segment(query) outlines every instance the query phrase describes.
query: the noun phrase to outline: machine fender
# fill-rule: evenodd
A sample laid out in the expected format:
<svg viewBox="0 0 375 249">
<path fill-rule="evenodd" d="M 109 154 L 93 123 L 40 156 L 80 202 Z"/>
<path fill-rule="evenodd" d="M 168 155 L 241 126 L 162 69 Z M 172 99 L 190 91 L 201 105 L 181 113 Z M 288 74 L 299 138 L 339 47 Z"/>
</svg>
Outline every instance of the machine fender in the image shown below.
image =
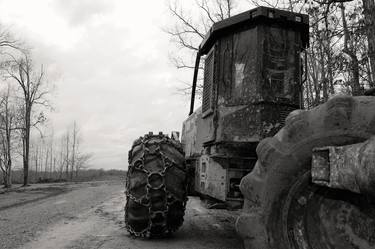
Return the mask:
<svg viewBox="0 0 375 249">
<path fill-rule="evenodd" d="M 291 233 L 293 228 L 292 223 L 296 220 L 291 213 L 299 211 L 306 203 L 301 189 L 308 189 L 311 196 L 315 196 L 323 190 L 317 188 L 311 183 L 310 168 L 313 148 L 333 145 L 338 146 L 363 142 L 375 134 L 375 98 L 363 96 L 358 97 L 338 96 L 331 99 L 326 103 L 308 111 L 293 112 L 286 118 L 286 124 L 274 137 L 265 139 L 257 146 L 258 161 L 252 172 L 243 178 L 240 187 L 245 199 L 245 203 L 242 214 L 237 221 L 236 228 L 245 241 L 245 248 L 294 249 L 304 248 L 309 249 L 322 248 L 352 248 L 343 246 L 336 241 L 327 242 L 327 247 L 320 247 L 309 241 L 304 241 L 300 238 L 300 242 Z M 357 247 L 360 248 L 374 248 L 372 235 L 362 235 L 370 247 Z M 295 199 L 297 195 L 301 196 L 301 208 L 295 207 Z M 299 243 L 304 243 L 305 247 L 298 247 Z M 324 197 L 318 200 L 324 201 Z M 325 238 L 313 238 L 320 240 Z"/>
</svg>

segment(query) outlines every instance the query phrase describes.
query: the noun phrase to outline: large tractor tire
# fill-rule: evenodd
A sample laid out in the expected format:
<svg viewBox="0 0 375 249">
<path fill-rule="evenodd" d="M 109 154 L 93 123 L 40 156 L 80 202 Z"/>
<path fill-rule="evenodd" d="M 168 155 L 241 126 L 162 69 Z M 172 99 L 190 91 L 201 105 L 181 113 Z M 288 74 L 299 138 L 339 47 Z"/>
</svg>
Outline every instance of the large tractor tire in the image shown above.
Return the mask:
<svg viewBox="0 0 375 249">
<path fill-rule="evenodd" d="M 140 138 L 134 142 L 132 148 L 129 152 L 129 167 L 127 175 L 126 188 L 125 222 L 126 227 L 130 234 L 139 237 L 162 237 L 170 234 L 178 229 L 182 224 L 187 198 L 187 184 L 185 163 L 183 151 L 180 143 L 162 134 L 156 135 L 150 134 Z"/>
<path fill-rule="evenodd" d="M 375 206 L 373 200 L 366 196 L 342 190 L 337 190 L 316 185 L 311 182 L 311 163 L 312 151 L 314 147 L 330 146 L 338 146 L 362 142 L 375 134 L 375 97 L 363 96 L 359 97 L 339 96 L 330 100 L 326 103 L 308 111 L 297 110 L 293 112 L 287 117 L 285 126 L 273 137 L 264 139 L 257 147 L 258 161 L 252 172 L 243 178 L 240 187 L 245 199 L 243 211 L 236 224 L 236 229 L 244 240 L 246 249 L 375 249 Z"/>
</svg>

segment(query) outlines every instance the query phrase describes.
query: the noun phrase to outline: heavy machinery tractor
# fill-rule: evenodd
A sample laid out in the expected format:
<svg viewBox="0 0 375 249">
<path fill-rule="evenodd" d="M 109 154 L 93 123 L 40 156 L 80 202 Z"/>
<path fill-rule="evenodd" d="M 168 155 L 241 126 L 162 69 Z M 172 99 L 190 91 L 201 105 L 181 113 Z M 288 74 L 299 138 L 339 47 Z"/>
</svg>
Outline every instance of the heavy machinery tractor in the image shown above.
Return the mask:
<svg viewBox="0 0 375 249">
<path fill-rule="evenodd" d="M 199 47 L 194 73 L 189 117 L 183 123 L 181 143 L 175 133 L 171 136 L 150 133 L 136 140 L 129 152 L 129 168 L 127 174 L 125 216 L 126 227 L 132 235 L 146 237 L 163 237 L 175 231 L 182 225 L 188 193 L 194 193 L 229 205 L 243 204 L 242 213 L 236 223 L 236 229 L 243 239 L 246 248 L 261 249 L 364 249 L 375 248 L 375 136 L 375 96 L 335 96 L 325 103 L 310 110 L 303 110 L 303 84 L 306 78 L 304 50 L 309 44 L 309 16 L 265 7 L 259 7 L 214 24 Z M 195 110 L 194 106 L 199 66 L 204 62 L 202 106 Z"/>
</svg>

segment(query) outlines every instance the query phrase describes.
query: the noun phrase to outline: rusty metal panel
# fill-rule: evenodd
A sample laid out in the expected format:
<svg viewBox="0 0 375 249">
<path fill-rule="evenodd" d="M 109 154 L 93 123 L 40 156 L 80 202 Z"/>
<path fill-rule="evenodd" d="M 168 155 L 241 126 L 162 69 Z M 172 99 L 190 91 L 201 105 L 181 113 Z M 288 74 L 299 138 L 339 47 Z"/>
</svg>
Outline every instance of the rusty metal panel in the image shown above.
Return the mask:
<svg viewBox="0 0 375 249">
<path fill-rule="evenodd" d="M 362 143 L 343 146 L 331 146 L 319 148 L 315 148 L 313 151 L 311 172 L 312 176 L 312 181 L 317 184 L 333 188 L 349 190 L 356 193 L 363 193 L 375 196 L 375 136 Z"/>
<path fill-rule="evenodd" d="M 231 94 L 232 81 L 233 49 L 233 35 L 229 35 L 222 38 L 219 43 L 218 50 L 218 58 L 217 62 L 218 66 L 218 97 L 217 104 L 222 105 L 230 98 Z"/>
<path fill-rule="evenodd" d="M 300 100 L 301 81 L 299 52 L 301 51 L 302 45 L 299 33 L 291 29 L 287 29 L 276 26 L 271 26 L 261 25 L 247 30 L 226 36 L 221 39 L 218 54 L 218 82 L 219 86 L 218 99 L 218 104 L 224 104 L 228 106 L 235 106 L 265 101 L 299 106 Z"/>
<path fill-rule="evenodd" d="M 264 25 L 259 27 L 261 32 L 263 48 L 262 63 L 263 66 L 262 71 L 263 78 L 261 84 L 261 93 L 263 100 L 295 105 L 299 106 L 301 88 L 300 84 L 301 80 L 300 69 L 300 62 L 299 53 L 302 47 L 302 43 L 300 38 L 300 34 L 290 29 L 286 29 L 275 26 L 266 26 Z"/>
<path fill-rule="evenodd" d="M 183 123 L 182 133 L 181 138 L 181 142 L 183 146 L 186 158 L 199 156 L 201 153 L 203 148 L 202 146 L 202 142 L 200 141 L 198 131 L 199 123 L 201 123 L 202 117 L 201 108 L 199 108 L 199 109 L 188 117 Z"/>
<path fill-rule="evenodd" d="M 242 198 L 239 188 L 240 181 L 242 177 L 249 173 L 254 166 L 257 159 L 243 158 L 218 157 L 207 154 L 203 154 L 197 161 L 195 173 L 195 190 L 200 193 L 222 201 L 235 200 L 241 200 Z"/>
<path fill-rule="evenodd" d="M 247 142 L 258 142 L 261 138 L 259 130 L 261 129 L 260 124 L 260 113 L 257 108 L 251 105 L 243 105 L 245 106 L 226 107 L 224 106 L 220 107 L 220 119 L 218 120 L 217 139 L 216 141 L 220 142 L 224 141 Z"/>
<path fill-rule="evenodd" d="M 289 113 L 298 108 L 296 107 L 274 103 L 266 103 L 261 105 L 260 104 L 261 122 L 261 128 L 260 133 L 262 138 L 273 136 L 285 125 L 285 120 Z"/>
<path fill-rule="evenodd" d="M 227 105 L 238 105 L 247 104 L 258 100 L 258 96 L 257 81 L 260 81 L 258 58 L 259 55 L 257 39 L 257 28 L 253 28 L 248 30 L 234 34 L 233 37 L 233 46 L 232 81 L 230 92 L 230 96 L 227 102 Z"/>
<path fill-rule="evenodd" d="M 196 161 L 195 159 L 195 166 L 194 164 L 195 169 L 194 186 L 194 190 L 199 193 L 202 193 L 201 187 L 201 185 L 203 190 L 204 188 L 204 186 L 202 186 L 201 181 L 201 164 L 200 159 L 199 157 Z"/>
<path fill-rule="evenodd" d="M 182 134 L 181 138 L 181 142 L 183 146 L 186 158 L 192 158 L 197 157 L 201 155 L 203 150 L 203 143 L 208 142 L 214 140 L 215 136 L 215 129 L 213 119 L 213 114 L 203 119 L 202 116 L 202 108 L 200 108 L 189 116 L 188 119 L 183 122 Z"/>
<path fill-rule="evenodd" d="M 219 200 L 225 201 L 226 199 L 227 187 L 226 182 L 227 184 L 227 170 L 222 167 L 219 163 L 215 161 L 207 155 L 203 155 L 200 159 L 200 164 L 199 177 L 200 181 L 199 186 L 199 192 Z"/>
<path fill-rule="evenodd" d="M 218 72 L 217 82 L 218 86 L 218 105 L 233 106 L 245 104 L 260 100 L 256 98 L 258 90 L 257 89 L 257 81 L 260 80 L 260 68 L 258 56 L 259 45 L 257 41 L 257 27 L 253 27 L 253 28 L 240 32 L 223 37 L 219 43 L 217 56 Z"/>
<path fill-rule="evenodd" d="M 299 33 L 291 29 L 286 29 L 276 25 L 271 26 L 261 25 L 221 38 L 217 50 L 218 75 L 217 80 L 218 85 L 217 118 L 213 120 L 214 124 L 215 142 L 256 142 L 267 136 L 272 136 L 284 125 L 286 116 L 292 111 L 299 108 L 300 100 L 300 80 L 299 55 L 302 45 Z"/>
<path fill-rule="evenodd" d="M 219 107 L 220 118 L 218 121 L 216 142 L 256 142 L 266 137 L 273 136 L 284 125 L 286 117 L 291 111 L 297 109 L 289 106 L 265 103 L 263 104 L 254 104 L 232 107 L 227 107 L 223 106 Z"/>
<path fill-rule="evenodd" d="M 200 126 L 198 128 L 198 132 L 202 143 L 207 143 L 215 140 L 216 135 L 215 130 L 216 130 L 215 128 L 214 115 L 211 115 L 205 118 L 200 122 Z"/>
</svg>

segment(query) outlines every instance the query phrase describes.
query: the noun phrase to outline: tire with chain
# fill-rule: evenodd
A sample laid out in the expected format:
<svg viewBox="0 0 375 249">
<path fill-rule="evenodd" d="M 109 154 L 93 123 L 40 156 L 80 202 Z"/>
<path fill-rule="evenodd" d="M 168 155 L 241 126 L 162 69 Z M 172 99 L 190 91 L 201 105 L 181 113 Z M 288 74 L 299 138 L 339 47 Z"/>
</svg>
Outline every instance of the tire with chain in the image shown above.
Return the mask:
<svg viewBox="0 0 375 249">
<path fill-rule="evenodd" d="M 136 140 L 129 152 L 129 166 L 127 174 L 126 189 L 125 222 L 128 232 L 137 237 L 163 237 L 170 234 L 178 229 L 182 224 L 187 198 L 187 178 L 184 155 L 182 147 L 180 143 L 162 134 L 156 135 L 151 133 Z"/>
<path fill-rule="evenodd" d="M 244 240 L 246 248 L 267 249 L 366 249 L 375 248 L 375 206 L 373 201 L 366 196 L 342 190 L 337 190 L 316 185 L 311 182 L 311 165 L 312 149 L 316 147 L 331 146 L 339 146 L 363 142 L 375 134 L 375 97 L 360 96 L 360 97 L 338 96 L 313 109 L 306 111 L 301 110 L 292 112 L 286 119 L 286 125 L 275 136 L 262 140 L 257 147 L 258 161 L 252 172 L 243 178 L 240 187 L 245 199 L 243 211 L 236 224 L 236 229 Z"/>
</svg>

